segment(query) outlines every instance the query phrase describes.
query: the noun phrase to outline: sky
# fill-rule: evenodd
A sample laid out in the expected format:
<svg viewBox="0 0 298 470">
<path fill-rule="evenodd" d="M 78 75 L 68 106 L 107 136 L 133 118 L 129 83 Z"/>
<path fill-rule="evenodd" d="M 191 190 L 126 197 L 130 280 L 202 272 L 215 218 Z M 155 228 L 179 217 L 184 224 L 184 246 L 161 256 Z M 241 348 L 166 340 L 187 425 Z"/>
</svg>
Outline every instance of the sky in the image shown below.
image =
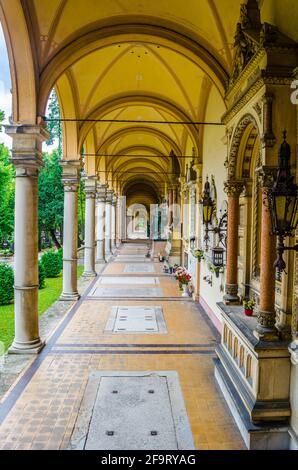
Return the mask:
<svg viewBox="0 0 298 470">
<path fill-rule="evenodd" d="M 11 116 L 12 103 L 11 86 L 11 82 L 9 65 L 6 45 L 4 37 L 2 28 L 0 22 L 0 109 L 5 112 L 5 123 L 8 123 L 8 117 Z M 10 149 L 12 140 L 5 133 L 3 128 L 0 134 L 0 143 L 5 143 Z"/>
</svg>

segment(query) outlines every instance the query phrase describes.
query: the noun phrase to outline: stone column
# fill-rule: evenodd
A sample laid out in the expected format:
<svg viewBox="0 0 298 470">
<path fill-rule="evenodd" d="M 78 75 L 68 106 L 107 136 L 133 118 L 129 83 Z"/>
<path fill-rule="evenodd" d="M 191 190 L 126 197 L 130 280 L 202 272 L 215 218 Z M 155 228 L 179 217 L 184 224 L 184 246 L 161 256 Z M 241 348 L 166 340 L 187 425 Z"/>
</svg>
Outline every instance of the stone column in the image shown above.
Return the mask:
<svg viewBox="0 0 298 470">
<path fill-rule="evenodd" d="M 116 249 L 116 211 L 117 197 L 115 193 L 112 198 L 111 213 L 111 249 L 113 254 L 115 253 Z"/>
<path fill-rule="evenodd" d="M 168 190 L 168 220 L 169 230 L 172 230 L 173 218 L 173 190 L 174 189 L 170 188 Z"/>
<path fill-rule="evenodd" d="M 105 207 L 106 211 L 105 224 L 105 259 L 107 262 L 110 258 L 112 253 L 111 252 L 111 210 L 112 202 L 113 190 L 107 190 L 106 201 L 106 205 Z"/>
<path fill-rule="evenodd" d="M 244 182 L 231 180 L 225 183 L 225 191 L 228 196 L 228 216 L 227 239 L 227 262 L 225 294 L 224 299 L 226 304 L 239 304 L 238 289 L 238 238 L 239 216 L 239 197 L 244 188 Z"/>
<path fill-rule="evenodd" d="M 62 181 L 64 185 L 64 217 L 63 240 L 63 291 L 60 300 L 69 301 L 78 300 L 80 296 L 79 297 L 77 286 L 77 267 L 78 227 L 78 187 L 80 175 L 81 161 L 77 160 L 65 160 L 60 162 L 63 172 Z"/>
<path fill-rule="evenodd" d="M 272 185 L 274 178 L 273 170 L 267 167 L 262 167 L 258 171 L 262 189 L 261 240 L 260 280 L 260 296 L 258 310 L 258 323 L 254 335 L 260 339 L 267 341 L 273 341 L 278 339 L 278 333 L 275 324 L 276 319 L 275 304 L 275 281 L 276 271 L 274 267 L 274 263 L 276 258 L 276 236 L 272 235 L 272 229 L 271 218 L 268 206 L 268 200 L 267 195 L 268 188 Z"/>
<path fill-rule="evenodd" d="M 18 125 L 5 126 L 7 135 L 13 138 L 12 155 L 12 162 L 16 169 L 15 194 L 15 245 L 14 268 L 14 280 L 15 296 L 14 300 L 15 312 L 15 335 L 13 343 L 8 353 L 21 354 L 30 354 L 38 353 L 44 345 L 39 335 L 38 306 L 38 200 L 38 177 L 39 169 L 43 166 L 42 157 L 42 142 L 48 139 L 49 135 L 44 126 Z"/>
<path fill-rule="evenodd" d="M 202 220 L 200 216 L 199 204 L 198 202 L 202 196 L 202 164 L 197 164 L 193 166 L 196 173 L 196 181 L 195 185 L 196 191 L 196 200 L 195 217 L 196 221 L 195 226 L 196 248 L 200 248 L 201 233 L 202 227 Z M 201 283 L 200 285 L 201 275 L 201 263 L 196 259 L 196 278 L 194 284 L 194 289 L 193 298 L 196 302 L 200 300 L 200 291 Z"/>
<path fill-rule="evenodd" d="M 84 270 L 83 277 L 94 277 L 97 275 L 95 269 L 95 210 L 96 188 L 96 176 L 86 177 L 85 184 L 86 201 L 85 208 L 85 238 L 84 261 Z"/>
<path fill-rule="evenodd" d="M 105 261 L 104 253 L 105 247 L 105 215 L 106 193 L 107 185 L 103 184 L 97 185 L 97 219 L 96 242 L 96 263 L 104 263 Z"/>
<path fill-rule="evenodd" d="M 116 247 L 119 248 L 121 244 L 121 197 L 119 197 L 117 198 L 116 211 Z"/>
</svg>

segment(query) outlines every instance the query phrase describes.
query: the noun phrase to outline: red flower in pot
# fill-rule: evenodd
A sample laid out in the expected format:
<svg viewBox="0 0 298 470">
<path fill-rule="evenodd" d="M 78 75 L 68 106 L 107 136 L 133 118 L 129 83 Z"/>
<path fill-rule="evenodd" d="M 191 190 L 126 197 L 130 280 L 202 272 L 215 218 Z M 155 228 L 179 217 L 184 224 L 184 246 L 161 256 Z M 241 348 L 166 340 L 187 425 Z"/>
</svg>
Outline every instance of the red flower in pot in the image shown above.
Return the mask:
<svg viewBox="0 0 298 470">
<path fill-rule="evenodd" d="M 246 316 L 252 316 L 253 314 L 253 309 L 255 305 L 255 302 L 252 300 L 248 299 L 243 301 L 244 312 Z"/>
</svg>

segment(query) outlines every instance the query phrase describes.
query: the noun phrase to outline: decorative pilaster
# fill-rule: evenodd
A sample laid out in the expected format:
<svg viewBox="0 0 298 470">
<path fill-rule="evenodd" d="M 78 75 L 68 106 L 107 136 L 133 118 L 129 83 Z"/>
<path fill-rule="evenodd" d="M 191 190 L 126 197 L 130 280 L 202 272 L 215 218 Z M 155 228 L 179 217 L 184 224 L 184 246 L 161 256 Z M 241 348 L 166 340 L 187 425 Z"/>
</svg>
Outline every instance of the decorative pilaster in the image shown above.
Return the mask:
<svg viewBox="0 0 298 470">
<path fill-rule="evenodd" d="M 106 213 L 105 222 L 105 259 L 107 262 L 110 258 L 112 253 L 111 252 L 111 210 L 112 204 L 113 190 L 109 189 L 106 193 L 106 204 L 105 209 Z"/>
<path fill-rule="evenodd" d="M 174 189 L 170 188 L 168 190 L 168 223 L 169 231 L 172 231 L 173 227 L 172 228 L 173 222 L 173 190 Z"/>
<path fill-rule="evenodd" d="M 77 287 L 77 267 L 78 227 L 78 186 L 80 177 L 81 161 L 77 160 L 66 160 L 59 162 L 63 170 L 62 180 L 64 187 L 64 218 L 63 241 L 63 291 L 60 300 L 74 301 L 80 298 Z"/>
<path fill-rule="evenodd" d="M 275 303 L 275 279 L 276 273 L 274 268 L 274 264 L 276 257 L 276 238 L 272 233 L 271 217 L 269 212 L 267 194 L 268 188 L 272 185 L 277 170 L 272 168 L 263 166 L 257 170 L 260 180 L 262 192 L 261 237 L 260 290 L 260 296 L 258 312 L 258 324 L 254 333 L 258 338 L 267 341 L 278 340 L 278 334 L 275 325 L 276 320 Z"/>
<path fill-rule="evenodd" d="M 86 204 L 85 205 L 85 239 L 84 262 L 84 270 L 83 277 L 94 277 L 97 275 L 95 269 L 95 210 L 96 188 L 96 176 L 91 176 L 86 178 L 85 183 Z"/>
<path fill-rule="evenodd" d="M 226 281 L 224 301 L 227 304 L 239 304 L 238 289 L 238 237 L 239 215 L 239 197 L 244 188 L 244 182 L 242 181 L 230 180 L 225 183 L 225 191 L 228 196 L 228 215 L 227 238 L 227 260 Z"/>
<path fill-rule="evenodd" d="M 267 93 L 262 97 L 263 109 L 263 131 L 262 142 L 264 147 L 273 147 L 276 142 L 276 139 L 273 132 L 273 94 Z"/>
<path fill-rule="evenodd" d="M 107 184 L 98 184 L 97 187 L 97 217 L 96 240 L 96 263 L 105 263 L 104 251 L 105 249 L 105 214 L 106 196 Z"/>
<path fill-rule="evenodd" d="M 43 166 L 41 149 L 43 141 L 48 139 L 49 135 L 44 126 L 17 125 L 5 126 L 6 132 L 13 140 L 11 161 L 16 169 L 15 196 L 15 254 L 14 259 L 15 281 L 15 335 L 13 343 L 9 350 L 10 353 L 23 354 L 38 353 L 44 345 L 39 335 L 38 304 L 38 198 L 38 177 L 39 169 Z"/>
</svg>

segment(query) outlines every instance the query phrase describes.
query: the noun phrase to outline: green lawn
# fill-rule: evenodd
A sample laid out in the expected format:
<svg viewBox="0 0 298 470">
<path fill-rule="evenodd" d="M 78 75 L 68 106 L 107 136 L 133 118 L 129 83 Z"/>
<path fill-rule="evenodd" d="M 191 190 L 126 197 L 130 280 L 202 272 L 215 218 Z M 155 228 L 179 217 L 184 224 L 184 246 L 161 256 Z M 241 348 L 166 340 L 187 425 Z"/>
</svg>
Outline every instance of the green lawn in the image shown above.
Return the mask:
<svg viewBox="0 0 298 470">
<path fill-rule="evenodd" d="M 39 315 L 41 316 L 59 297 L 61 293 L 62 289 L 62 273 L 58 277 L 54 278 L 46 278 L 46 285 L 44 289 L 39 290 Z M 10 304 L 12 305 L 0 306 L 0 339 L 5 345 L 5 349 L 6 351 L 13 341 L 14 333 L 14 305 Z M 78 266 L 77 273 L 78 277 L 82 276 L 83 270 L 83 266 Z"/>
</svg>

